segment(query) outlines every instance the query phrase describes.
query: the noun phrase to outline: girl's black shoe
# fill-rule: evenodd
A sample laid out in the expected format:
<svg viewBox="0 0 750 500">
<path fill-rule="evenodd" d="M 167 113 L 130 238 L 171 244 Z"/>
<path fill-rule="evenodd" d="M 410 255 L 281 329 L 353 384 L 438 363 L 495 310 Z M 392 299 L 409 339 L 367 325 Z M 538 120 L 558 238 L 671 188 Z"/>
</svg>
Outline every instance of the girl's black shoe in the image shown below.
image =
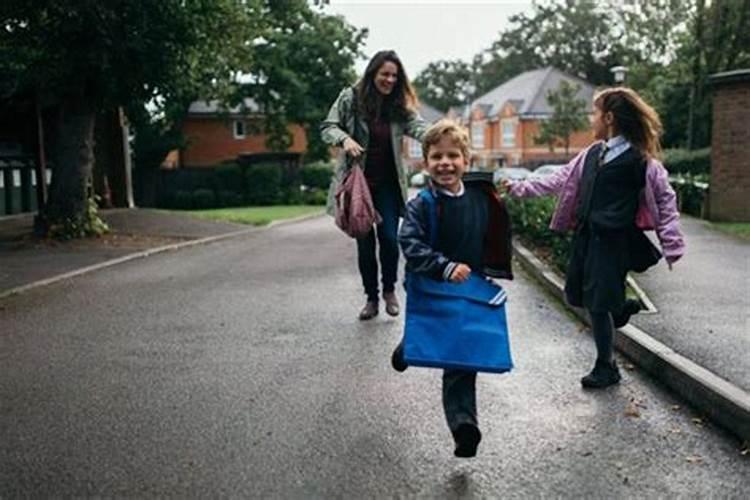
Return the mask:
<svg viewBox="0 0 750 500">
<path fill-rule="evenodd" d="M 470 458 L 476 455 L 478 444 L 480 443 L 482 436 L 480 430 L 476 425 L 469 423 L 460 424 L 453 434 L 456 443 L 456 447 L 454 451 L 454 456 L 461 458 Z"/>
<path fill-rule="evenodd" d="M 621 376 L 618 368 L 614 360 L 610 363 L 600 362 L 598 359 L 592 371 L 581 379 L 581 383 L 584 388 L 591 388 L 598 389 L 605 388 L 620 382 Z"/>
</svg>

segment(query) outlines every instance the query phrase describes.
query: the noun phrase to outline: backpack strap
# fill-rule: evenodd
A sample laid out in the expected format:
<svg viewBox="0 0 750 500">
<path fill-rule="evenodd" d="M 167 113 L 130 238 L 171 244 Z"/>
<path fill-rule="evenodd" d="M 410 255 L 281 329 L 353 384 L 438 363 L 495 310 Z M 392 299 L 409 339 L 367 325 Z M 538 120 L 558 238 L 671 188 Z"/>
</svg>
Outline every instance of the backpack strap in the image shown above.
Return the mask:
<svg viewBox="0 0 750 500">
<path fill-rule="evenodd" d="M 436 196 L 430 188 L 423 188 L 419 193 L 420 198 L 423 200 L 427 208 L 428 224 L 427 230 L 430 243 L 430 245 L 433 249 L 437 241 L 438 221 L 438 205 Z"/>
</svg>

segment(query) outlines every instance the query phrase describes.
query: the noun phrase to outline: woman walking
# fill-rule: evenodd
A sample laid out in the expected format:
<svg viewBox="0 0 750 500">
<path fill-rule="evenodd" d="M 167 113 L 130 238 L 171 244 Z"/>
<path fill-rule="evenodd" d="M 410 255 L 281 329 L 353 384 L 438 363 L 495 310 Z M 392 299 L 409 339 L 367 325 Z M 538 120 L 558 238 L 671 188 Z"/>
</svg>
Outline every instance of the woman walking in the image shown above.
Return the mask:
<svg viewBox="0 0 750 500">
<path fill-rule="evenodd" d="M 369 320 L 379 313 L 378 254 L 380 260 L 382 289 L 386 312 L 392 316 L 397 316 L 400 310 L 395 291 L 399 254 L 397 236 L 399 218 L 402 214 L 407 196 L 407 174 L 401 158 L 402 138 L 406 135 L 421 141 L 427 126 L 417 112 L 417 97 L 399 58 L 393 50 L 377 52 L 369 62 L 362 78 L 353 86 L 344 88 L 331 107 L 328 115 L 321 125 L 322 138 L 326 143 L 343 148 L 344 154 L 333 183 L 338 183 L 348 169 L 358 160 L 363 167 L 375 206 L 383 221 L 366 236 L 357 240 L 358 265 L 367 301 L 359 314 L 359 320 Z"/>
</svg>

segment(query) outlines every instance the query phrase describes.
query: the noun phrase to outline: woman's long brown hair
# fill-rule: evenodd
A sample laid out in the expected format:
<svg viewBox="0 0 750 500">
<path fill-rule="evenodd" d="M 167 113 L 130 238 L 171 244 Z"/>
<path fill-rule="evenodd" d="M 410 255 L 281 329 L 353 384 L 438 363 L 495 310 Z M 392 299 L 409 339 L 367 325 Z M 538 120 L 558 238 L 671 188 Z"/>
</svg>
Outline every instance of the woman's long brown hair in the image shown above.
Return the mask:
<svg viewBox="0 0 750 500">
<path fill-rule="evenodd" d="M 384 50 L 376 53 L 369 62 L 363 76 L 355 86 L 358 108 L 363 111 L 369 119 L 382 118 L 388 120 L 405 120 L 411 113 L 415 112 L 418 104 L 416 93 L 408 78 L 401 61 L 395 51 L 389 50 Z M 396 83 L 392 92 L 386 96 L 382 95 L 375 86 L 374 82 L 377 72 L 387 61 L 396 65 L 398 72 Z"/>
<path fill-rule="evenodd" d="M 658 113 L 633 90 L 626 87 L 613 87 L 601 91 L 594 96 L 594 103 L 603 113 L 612 112 L 614 119 L 615 127 L 628 141 L 646 157 L 657 158 L 661 155 L 660 137 L 664 131 Z"/>
</svg>

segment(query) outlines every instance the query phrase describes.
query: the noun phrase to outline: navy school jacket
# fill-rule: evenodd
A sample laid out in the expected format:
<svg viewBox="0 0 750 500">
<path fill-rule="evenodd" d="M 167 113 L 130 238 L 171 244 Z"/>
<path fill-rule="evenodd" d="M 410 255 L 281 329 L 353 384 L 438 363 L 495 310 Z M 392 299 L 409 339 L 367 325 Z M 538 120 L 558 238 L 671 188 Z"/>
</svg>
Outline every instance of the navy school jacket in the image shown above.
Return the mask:
<svg viewBox="0 0 750 500">
<path fill-rule="evenodd" d="M 478 271 L 487 276 L 511 280 L 513 279 L 511 264 L 512 251 L 510 218 L 504 202 L 500 197 L 492 181 L 492 174 L 484 172 L 469 172 L 464 175 L 463 180 L 465 187 L 476 186 L 486 193 L 489 206 L 488 215 L 488 226 L 484 241 L 483 269 Z M 451 261 L 440 252 L 431 247 L 429 231 L 429 205 L 420 195 L 408 201 L 406 211 L 399 233 L 399 242 L 407 262 L 407 271 L 425 274 L 437 280 L 443 280 L 457 263 Z M 431 184 L 427 189 L 431 189 L 437 201 L 436 205 L 438 225 L 440 224 L 441 196 Z"/>
</svg>

